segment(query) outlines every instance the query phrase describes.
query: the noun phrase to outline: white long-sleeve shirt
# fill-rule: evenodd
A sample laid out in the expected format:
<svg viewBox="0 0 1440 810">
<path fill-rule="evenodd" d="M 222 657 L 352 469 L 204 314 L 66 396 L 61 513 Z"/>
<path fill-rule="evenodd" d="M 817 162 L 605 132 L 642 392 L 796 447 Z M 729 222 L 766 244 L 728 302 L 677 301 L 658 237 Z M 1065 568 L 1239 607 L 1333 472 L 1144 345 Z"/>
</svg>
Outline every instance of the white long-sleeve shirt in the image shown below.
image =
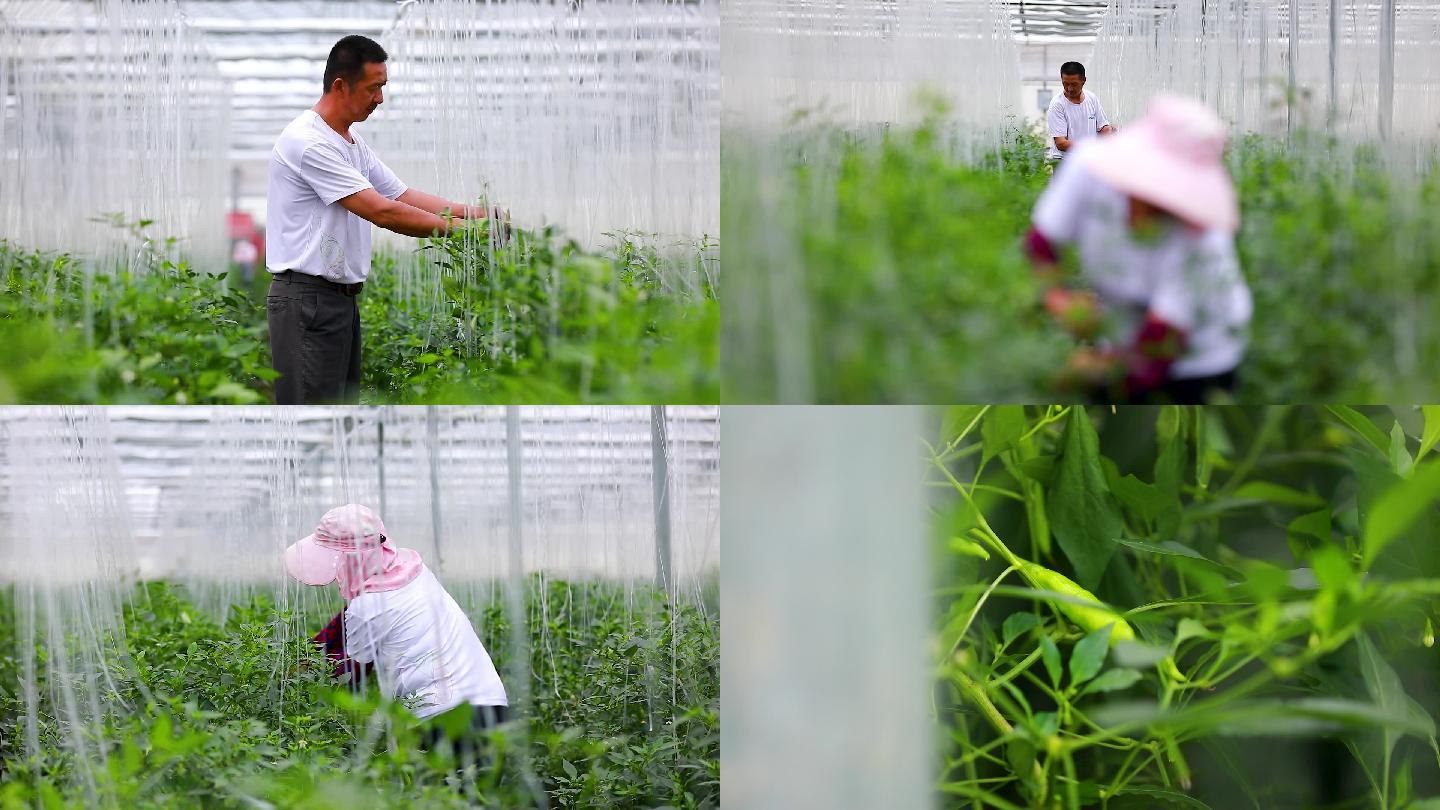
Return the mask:
<svg viewBox="0 0 1440 810">
<path fill-rule="evenodd" d="M 466 702 L 475 705 L 508 705 L 506 691 L 487 652 L 463 611 L 427 567 L 412 582 L 394 591 L 360 594 L 347 605 L 344 622 L 346 655 L 361 663 L 373 662 L 383 691 L 394 699 L 410 701 L 417 718 L 427 718 Z"/>
<path fill-rule="evenodd" d="M 1204 377 L 1235 370 L 1246 349 L 1253 302 L 1238 262 L 1233 236 L 1218 229 L 1195 231 L 1183 226 L 1168 227 L 1149 241 L 1138 239 L 1128 226 L 1129 196 L 1098 179 L 1090 170 L 1089 157 L 1099 144 L 1085 142 L 1073 148 L 1034 207 L 1032 224 L 1052 245 L 1075 247 L 1085 280 L 1100 294 L 1110 316 L 1112 343 L 1131 346 L 1147 312 L 1155 315 L 1188 335 L 1186 348 L 1169 373 L 1175 379 Z"/>
</svg>

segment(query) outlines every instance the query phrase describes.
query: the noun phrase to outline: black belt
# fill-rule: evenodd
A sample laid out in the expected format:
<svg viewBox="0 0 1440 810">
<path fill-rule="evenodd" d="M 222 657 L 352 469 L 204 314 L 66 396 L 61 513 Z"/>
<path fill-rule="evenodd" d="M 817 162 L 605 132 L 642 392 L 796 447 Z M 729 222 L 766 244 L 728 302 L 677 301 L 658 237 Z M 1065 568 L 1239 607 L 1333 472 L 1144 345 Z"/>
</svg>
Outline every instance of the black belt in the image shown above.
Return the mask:
<svg viewBox="0 0 1440 810">
<path fill-rule="evenodd" d="M 362 290 L 364 282 L 359 282 L 348 284 L 336 282 L 317 276 L 292 270 L 286 270 L 276 274 L 276 278 L 283 279 L 289 281 L 328 287 L 336 290 L 348 296 L 357 296 Z"/>
</svg>

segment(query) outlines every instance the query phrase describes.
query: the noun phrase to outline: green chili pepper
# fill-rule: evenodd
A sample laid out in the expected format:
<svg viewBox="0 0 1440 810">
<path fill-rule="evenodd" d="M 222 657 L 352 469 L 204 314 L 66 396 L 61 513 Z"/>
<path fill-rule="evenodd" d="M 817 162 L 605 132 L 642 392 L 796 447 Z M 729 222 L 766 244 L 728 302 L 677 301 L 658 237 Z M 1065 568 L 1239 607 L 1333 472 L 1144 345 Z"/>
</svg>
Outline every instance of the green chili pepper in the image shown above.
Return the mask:
<svg viewBox="0 0 1440 810">
<path fill-rule="evenodd" d="M 1017 567 L 1024 578 L 1036 589 L 1051 591 L 1086 600 L 1093 603 L 1094 607 L 1077 604 L 1067 601 L 1057 601 L 1055 606 L 1072 621 L 1087 632 L 1098 630 L 1108 625 L 1113 625 L 1109 639 L 1112 645 L 1121 640 L 1133 640 L 1135 636 L 1133 629 L 1126 620 L 1087 590 L 1063 575 L 1035 563 L 1016 559 Z"/>
</svg>

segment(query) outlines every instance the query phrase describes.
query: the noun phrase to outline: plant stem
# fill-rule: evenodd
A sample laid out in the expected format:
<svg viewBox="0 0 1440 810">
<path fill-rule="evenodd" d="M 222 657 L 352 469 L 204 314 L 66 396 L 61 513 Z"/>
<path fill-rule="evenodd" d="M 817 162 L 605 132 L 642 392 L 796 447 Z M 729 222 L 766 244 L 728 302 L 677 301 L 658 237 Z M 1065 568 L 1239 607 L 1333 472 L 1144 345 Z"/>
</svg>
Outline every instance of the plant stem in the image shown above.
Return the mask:
<svg viewBox="0 0 1440 810">
<path fill-rule="evenodd" d="M 1014 565 L 1010 565 L 999 574 L 993 581 L 977 602 L 966 621 L 954 644 L 947 654 L 947 658 L 954 655 L 958 650 L 975 618 L 993 591 L 1008 574 L 1016 569 Z"/>
<path fill-rule="evenodd" d="M 957 672 L 957 678 L 962 694 L 971 701 L 1002 737 L 1007 736 L 1013 731 L 1013 727 L 994 705 L 983 687 L 963 672 Z"/>
</svg>

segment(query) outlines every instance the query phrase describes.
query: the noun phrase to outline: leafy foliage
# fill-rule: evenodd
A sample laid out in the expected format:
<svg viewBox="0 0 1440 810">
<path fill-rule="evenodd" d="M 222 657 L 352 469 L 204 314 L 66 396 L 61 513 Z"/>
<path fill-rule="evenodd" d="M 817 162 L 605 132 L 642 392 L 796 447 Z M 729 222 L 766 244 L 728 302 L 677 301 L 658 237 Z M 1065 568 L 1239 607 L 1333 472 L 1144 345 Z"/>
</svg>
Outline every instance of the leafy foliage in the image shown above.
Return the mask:
<svg viewBox="0 0 1440 810">
<path fill-rule="evenodd" d="M 226 289 L 223 276 L 199 273 L 187 264 L 166 259 L 146 273 L 123 268 L 111 273 L 88 272 L 74 256 L 28 252 L 0 239 L 0 274 L 5 290 L 0 297 L 0 342 L 12 348 L 0 364 L 0 401 L 63 403 L 107 402 L 226 403 L 244 404 L 265 401 L 275 374 L 269 366 L 266 329 L 253 304 L 241 293 Z"/>
<path fill-rule="evenodd" d="M 592 401 L 661 402 L 718 401 L 718 309 L 712 277 L 717 246 L 711 241 L 675 249 L 696 257 L 699 287 L 675 289 L 659 249 L 619 233 L 613 257 L 590 253 L 548 230 L 538 233 L 514 231 L 504 248 L 493 248 L 487 235 L 464 231 L 443 239 L 426 240 L 419 251 L 431 255 L 440 274 L 425 268 L 430 283 L 420 295 L 433 295 L 446 303 L 436 310 L 413 306 L 415 293 L 401 290 L 393 257 L 378 265 L 362 301 L 367 350 L 363 370 L 364 384 L 376 399 L 386 401 L 542 401 L 548 403 Z"/>
<path fill-rule="evenodd" d="M 418 807 L 535 806 L 539 790 L 553 807 L 719 807 L 718 622 L 691 603 L 669 608 L 663 597 L 643 589 L 627 602 L 623 586 L 532 579 L 526 601 L 532 663 L 529 710 L 488 735 L 494 764 L 463 786 L 444 751 L 424 752 L 401 704 L 381 702 L 375 689 L 355 694 L 333 682 L 330 665 L 309 641 L 297 617 L 278 612 L 265 596 L 231 609 L 223 626 L 195 609 L 175 586 L 156 582 L 140 587 L 124 609 L 124 633 L 109 634 L 104 641 L 109 682 L 99 728 L 68 725 L 68 714 L 41 700 L 39 757 L 26 750 L 15 616 L 9 599 L 0 600 L 0 807 L 32 805 L 254 806 L 257 801 L 279 806 Z M 498 601 L 485 607 L 480 628 L 501 672 L 508 672 L 508 617 Z M 57 670 L 41 667 L 37 694 L 46 695 Z M 94 674 L 75 673 L 77 691 Z"/>
<path fill-rule="evenodd" d="M 1040 292 L 1018 248 L 1033 202 L 1048 179 L 1037 156 L 1038 136 L 1019 129 L 998 159 L 977 167 L 952 159 L 943 127 L 933 121 L 915 130 L 887 132 L 873 139 L 828 129 L 799 133 L 781 145 L 737 141 L 722 154 L 722 230 L 737 237 L 727 262 L 723 356 L 727 401 L 909 402 L 926 401 L 1011 401 L 1031 392 L 1062 359 L 1067 340 L 1034 304 Z"/>
<path fill-rule="evenodd" d="M 827 127 L 797 129 L 765 140 L 730 132 L 723 160 L 722 226 L 732 239 L 724 334 L 726 400 L 875 403 L 1056 401 L 1074 398 L 1062 369 L 1076 343 L 1043 313 L 1039 286 L 1020 248 L 1035 202 L 1051 177 L 1038 131 L 1016 126 L 993 152 L 960 145 L 943 118 L 934 117 L 914 129 L 859 133 Z M 1242 270 L 1253 295 L 1255 313 L 1236 398 L 1244 403 L 1433 400 L 1437 387 L 1424 370 L 1440 364 L 1440 322 L 1429 315 L 1440 305 L 1440 164 L 1384 165 L 1372 147 L 1348 147 L 1303 132 L 1290 142 L 1250 135 L 1233 143 L 1226 158 L 1241 202 L 1242 228 L 1236 239 Z M 1066 274 L 1074 280 L 1074 257 L 1061 255 Z"/>
<path fill-rule="evenodd" d="M 718 246 L 710 240 L 663 250 L 633 234 L 616 234 L 613 251 L 592 253 L 552 232 L 513 231 L 505 247 L 493 248 L 484 229 L 462 231 L 446 239 L 426 240 L 418 256 L 377 255 L 361 304 L 363 342 L 362 399 L 375 402 L 682 402 L 718 400 Z M 0 240 L 0 341 L 21 348 L 0 361 L 0 401 L 59 403 L 81 402 L 252 403 L 272 400 L 272 379 L 264 299 L 228 285 L 224 275 L 199 272 L 171 251 L 129 257 L 112 270 L 96 271 L 72 255 L 32 252 Z M 670 265 L 678 260 L 694 263 L 681 274 Z M 676 284 L 680 276 L 701 279 L 687 288 Z"/>
<path fill-rule="evenodd" d="M 1018 431 L 1012 410 L 966 406 L 948 413 L 932 458 L 934 471 L 957 497 L 937 522 L 948 580 L 943 589 L 936 675 L 944 696 L 936 706 L 945 741 L 940 789 L 955 807 L 1360 807 L 1403 808 L 1440 790 L 1434 626 L 1440 618 L 1440 533 L 1431 460 L 1416 463 L 1437 416 L 1420 408 L 1026 407 Z M 1085 527 L 1105 526 L 1106 541 L 1077 546 L 1059 542 L 1063 520 L 1049 510 L 1055 543 L 1037 542 L 1030 525 L 1063 484 L 1089 504 Z M 1065 456 L 1078 450 L 1095 469 L 1078 484 L 1060 476 Z M 1098 571 L 1093 595 L 1054 577 Z M 1031 565 L 1051 573 L 1025 576 L 1030 588 L 1006 580 Z M 1112 622 L 1079 607 L 1096 603 L 1119 612 Z M 996 442 L 994 436 L 1018 434 L 1034 446 Z M 979 555 L 963 550 L 956 537 L 996 553 Z M 1077 427 L 1093 425 L 1093 442 L 1076 440 Z"/>
</svg>

